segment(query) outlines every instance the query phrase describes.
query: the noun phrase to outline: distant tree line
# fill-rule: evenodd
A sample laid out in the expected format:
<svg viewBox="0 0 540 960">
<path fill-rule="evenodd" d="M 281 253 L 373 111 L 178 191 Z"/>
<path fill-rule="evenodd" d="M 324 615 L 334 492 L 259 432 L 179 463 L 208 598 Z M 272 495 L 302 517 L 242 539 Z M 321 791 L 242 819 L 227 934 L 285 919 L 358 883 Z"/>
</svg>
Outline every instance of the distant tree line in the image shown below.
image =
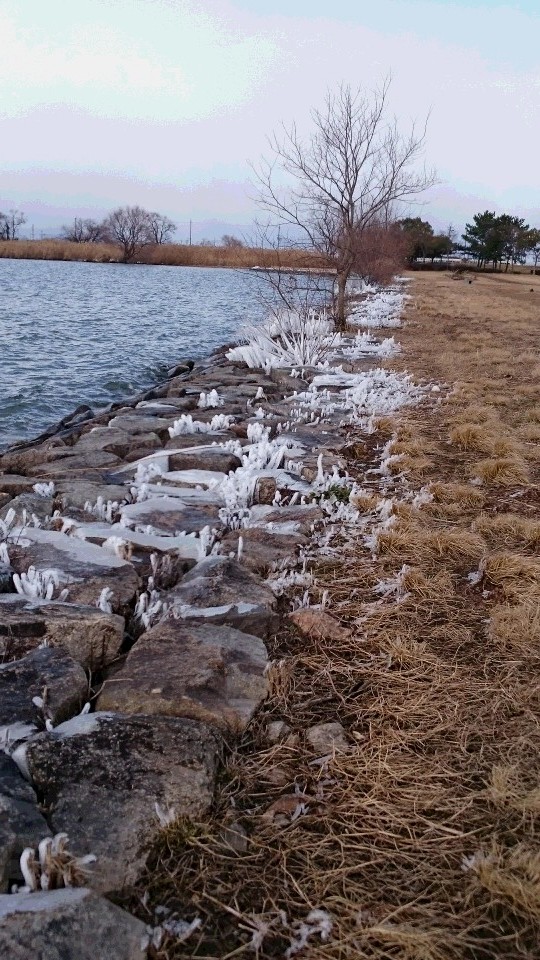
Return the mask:
<svg viewBox="0 0 540 960">
<path fill-rule="evenodd" d="M 536 267 L 540 258 L 540 230 L 529 226 L 524 219 L 506 214 L 498 216 L 493 212 L 485 211 L 474 215 L 472 223 L 467 224 L 462 238 L 464 243 L 460 248 L 476 259 L 480 269 L 492 263 L 493 269 L 501 269 L 504 263 L 506 270 L 517 263 L 524 264 L 529 253 Z"/>
<path fill-rule="evenodd" d="M 120 247 L 122 254 L 122 261 L 126 263 L 133 261 L 144 246 L 168 243 L 176 229 L 175 223 L 167 217 L 156 212 L 150 212 L 138 206 L 127 206 L 115 209 L 100 222 L 90 219 L 75 218 L 72 225 L 62 227 L 64 238 L 75 243 L 111 243 Z"/>
<path fill-rule="evenodd" d="M 455 248 L 456 235 L 453 227 L 449 226 L 446 233 L 436 233 L 430 223 L 418 218 L 404 218 L 397 222 L 404 236 L 407 259 L 411 262 L 428 259 L 432 261 L 450 255 Z"/>
</svg>

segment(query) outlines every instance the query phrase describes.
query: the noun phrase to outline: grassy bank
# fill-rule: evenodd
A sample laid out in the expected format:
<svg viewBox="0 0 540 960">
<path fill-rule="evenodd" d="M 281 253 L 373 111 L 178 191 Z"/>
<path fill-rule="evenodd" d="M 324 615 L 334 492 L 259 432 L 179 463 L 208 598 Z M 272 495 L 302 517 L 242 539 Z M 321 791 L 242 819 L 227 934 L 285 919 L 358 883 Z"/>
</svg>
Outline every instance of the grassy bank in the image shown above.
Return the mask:
<svg viewBox="0 0 540 960">
<path fill-rule="evenodd" d="M 316 257 L 302 251 L 290 250 L 274 251 L 259 248 L 207 246 L 172 244 L 162 244 L 143 248 L 137 258 L 138 263 L 175 266 L 246 268 L 256 266 L 302 268 L 324 266 Z M 0 258 L 80 261 L 100 263 L 118 262 L 122 259 L 119 248 L 111 244 L 95 243 L 77 243 L 61 240 L 20 240 L 16 241 L 0 241 Z"/>
<path fill-rule="evenodd" d="M 156 957 L 283 957 L 287 944 L 280 923 L 280 910 L 296 920 L 315 908 L 326 911 L 333 920 L 332 936 L 325 942 L 313 938 L 302 955 L 314 960 L 509 960 L 537 957 L 540 938 L 540 549 L 540 407 L 537 291 L 531 292 L 530 278 L 485 276 L 472 282 L 428 274 L 415 276 L 406 327 L 394 332 L 404 351 L 391 365 L 443 386 L 408 414 L 379 419 L 376 435 L 352 437 L 349 472 L 365 484 L 367 468 L 380 466 L 382 446 L 390 456 L 385 506 L 376 475 L 371 474 L 371 491 L 357 502 L 366 523 L 333 559 L 313 559 L 312 603 L 328 591 L 329 609 L 345 630 L 301 636 L 290 627 L 273 640 L 272 694 L 225 766 L 213 820 L 202 825 L 175 822 L 166 830 L 145 883 L 153 904 L 173 904 L 183 915 L 195 912 L 203 919 L 202 935 L 185 944 L 166 944 Z M 338 721 L 346 728 L 352 749 L 316 764 L 304 736 L 311 724 Z M 271 720 L 285 720 L 292 733 L 271 744 L 266 731 Z M 303 816 L 289 817 L 300 795 L 306 802 Z M 238 835 L 234 844 L 223 828 L 233 820 Z M 390 511 L 394 523 L 382 528 L 379 520 Z M 267 815 L 280 802 L 281 819 Z M 380 583 L 396 585 L 381 594 Z"/>
</svg>

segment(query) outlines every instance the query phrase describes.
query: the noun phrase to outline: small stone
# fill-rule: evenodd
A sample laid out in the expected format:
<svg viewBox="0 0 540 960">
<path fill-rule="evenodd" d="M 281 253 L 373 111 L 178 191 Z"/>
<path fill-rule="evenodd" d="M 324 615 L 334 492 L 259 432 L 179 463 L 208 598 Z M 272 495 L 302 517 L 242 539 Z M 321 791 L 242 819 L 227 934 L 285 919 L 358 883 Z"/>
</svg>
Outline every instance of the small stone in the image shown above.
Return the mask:
<svg viewBox="0 0 540 960">
<path fill-rule="evenodd" d="M 222 842 L 237 853 L 243 853 L 247 851 L 248 843 L 247 833 L 243 826 L 236 821 L 228 825 L 223 826 L 220 832 L 220 838 Z"/>
<path fill-rule="evenodd" d="M 352 635 L 350 630 L 344 627 L 333 617 L 320 608 L 309 607 L 296 610 L 289 615 L 290 620 L 303 636 L 315 639 L 323 639 L 337 642 L 349 640 Z"/>
<path fill-rule="evenodd" d="M 306 730 L 306 738 L 316 755 L 321 756 L 329 755 L 334 753 L 341 754 L 349 752 L 351 747 L 345 736 L 345 731 L 342 725 L 337 722 L 331 722 L 314 726 Z"/>
<path fill-rule="evenodd" d="M 275 478 L 268 476 L 266 477 L 262 476 L 257 479 L 254 494 L 254 502 L 257 504 L 271 505 L 273 503 L 277 489 L 277 482 Z"/>
<path fill-rule="evenodd" d="M 284 720 L 280 720 L 276 721 L 273 721 L 268 724 L 266 732 L 268 740 L 272 743 L 276 743 L 285 738 L 290 733 L 291 729 L 289 725 Z"/>
</svg>

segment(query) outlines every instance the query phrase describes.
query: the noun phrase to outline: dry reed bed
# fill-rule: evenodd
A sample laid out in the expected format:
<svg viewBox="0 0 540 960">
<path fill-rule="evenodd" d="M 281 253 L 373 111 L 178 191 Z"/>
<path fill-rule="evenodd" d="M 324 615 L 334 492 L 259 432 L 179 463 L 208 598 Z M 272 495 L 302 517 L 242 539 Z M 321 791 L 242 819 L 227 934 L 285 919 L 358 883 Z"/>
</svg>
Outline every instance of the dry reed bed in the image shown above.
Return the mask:
<svg viewBox="0 0 540 960">
<path fill-rule="evenodd" d="M 540 933 L 540 684 L 536 674 L 540 648 L 540 581 L 537 450 L 528 429 L 538 415 L 540 394 L 534 383 L 535 319 L 527 278 L 479 278 L 471 285 L 434 274 L 417 276 L 407 325 L 400 333 L 404 354 L 395 362 L 419 378 L 447 383 L 447 394 L 399 420 L 381 423 L 381 450 L 391 433 L 401 469 L 386 481 L 394 500 L 394 525 L 381 530 L 377 491 L 355 498 L 365 520 L 340 556 L 314 559 L 314 602 L 327 590 L 332 614 L 348 629 L 332 640 L 299 638 L 290 627 L 274 639 L 271 695 L 240 744 L 233 744 L 225 764 L 212 820 L 204 824 L 177 822 L 166 828 L 143 885 L 150 906 L 164 903 L 190 919 L 199 914 L 203 926 L 184 946 L 169 938 L 155 958 L 308 957 L 312 960 L 508 960 L 538 957 Z M 350 750 L 322 758 L 314 756 L 305 735 L 311 724 L 338 720 L 346 728 Z M 313 935 L 303 953 L 291 954 L 291 923 L 303 921 L 312 909 L 326 910 L 334 924 L 328 941 Z M 276 744 L 266 732 L 271 720 L 285 720 L 291 731 Z M 415 509 L 412 494 L 427 488 L 434 499 Z M 379 536 L 373 557 L 365 545 L 366 532 Z M 379 582 L 396 586 L 380 594 Z M 302 800 L 301 816 L 290 816 Z"/>
<path fill-rule="evenodd" d="M 137 255 L 137 263 L 156 265 L 214 267 L 247 268 L 258 266 L 269 268 L 280 266 L 287 268 L 309 268 L 326 266 L 320 259 L 304 251 L 294 249 L 275 251 L 267 249 L 244 247 L 227 247 L 170 243 L 143 247 Z M 61 239 L 0 241 L 0 258 L 78 261 L 101 263 L 117 262 L 121 260 L 120 248 L 110 243 L 76 243 Z"/>
</svg>

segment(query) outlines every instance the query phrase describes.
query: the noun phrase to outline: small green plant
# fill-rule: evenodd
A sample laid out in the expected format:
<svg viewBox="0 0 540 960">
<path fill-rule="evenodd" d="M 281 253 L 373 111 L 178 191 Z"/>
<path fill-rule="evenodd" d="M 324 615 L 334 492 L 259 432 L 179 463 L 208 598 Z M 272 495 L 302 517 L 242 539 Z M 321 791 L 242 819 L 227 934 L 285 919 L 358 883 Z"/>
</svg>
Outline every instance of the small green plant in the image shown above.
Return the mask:
<svg viewBox="0 0 540 960">
<path fill-rule="evenodd" d="M 336 483 L 329 486 L 323 495 L 323 499 L 334 499 L 338 502 L 343 503 L 349 503 L 350 497 L 350 487 Z"/>
</svg>

